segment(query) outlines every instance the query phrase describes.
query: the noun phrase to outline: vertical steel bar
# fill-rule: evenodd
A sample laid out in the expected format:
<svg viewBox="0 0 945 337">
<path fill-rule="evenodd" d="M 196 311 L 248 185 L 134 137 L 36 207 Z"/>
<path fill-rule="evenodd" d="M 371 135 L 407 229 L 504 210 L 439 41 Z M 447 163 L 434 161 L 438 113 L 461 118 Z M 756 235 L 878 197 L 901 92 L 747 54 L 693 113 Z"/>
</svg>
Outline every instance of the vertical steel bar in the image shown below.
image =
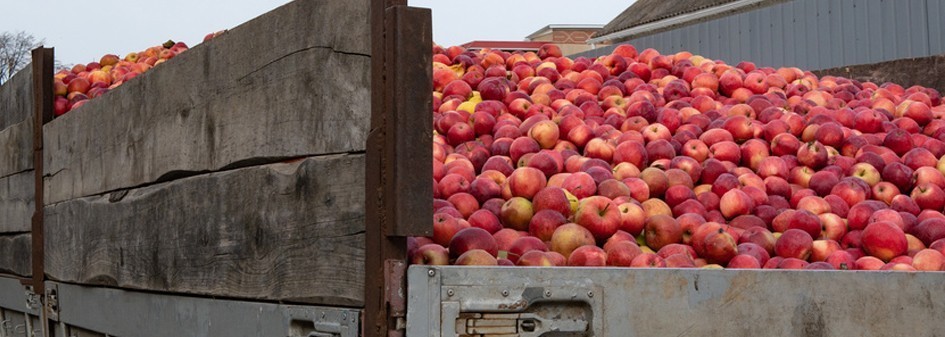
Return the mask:
<svg viewBox="0 0 945 337">
<path fill-rule="evenodd" d="M 44 215 L 43 152 L 43 125 L 53 119 L 53 83 L 54 49 L 40 47 L 32 50 L 33 102 L 33 152 L 35 180 L 34 185 L 34 201 L 35 209 L 32 219 L 31 237 L 32 241 L 32 276 L 31 285 L 35 294 L 43 296 L 45 292 L 44 275 Z M 46 317 L 43 309 L 40 314 L 41 321 L 46 322 Z M 44 336 L 48 337 L 48 329 L 43 329 Z"/>
</svg>

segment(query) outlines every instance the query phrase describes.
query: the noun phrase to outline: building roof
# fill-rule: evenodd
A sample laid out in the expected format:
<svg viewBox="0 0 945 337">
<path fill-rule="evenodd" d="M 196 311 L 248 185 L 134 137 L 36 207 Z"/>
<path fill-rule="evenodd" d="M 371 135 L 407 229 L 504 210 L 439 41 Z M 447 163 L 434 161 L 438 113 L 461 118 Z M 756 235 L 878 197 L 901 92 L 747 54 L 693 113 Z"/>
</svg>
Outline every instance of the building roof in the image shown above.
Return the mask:
<svg viewBox="0 0 945 337">
<path fill-rule="evenodd" d="M 605 26 L 601 24 L 550 24 L 534 32 L 526 37 L 526 39 L 530 40 L 534 38 L 548 33 L 554 30 L 600 30 Z"/>
<path fill-rule="evenodd" d="M 469 49 L 485 49 L 483 48 L 497 49 L 509 51 L 519 50 L 526 51 L 536 51 L 543 45 L 547 44 L 549 42 L 533 41 L 485 41 L 475 40 L 463 44 L 462 47 Z"/>
<path fill-rule="evenodd" d="M 592 37 L 592 40 L 603 41 L 602 37 L 618 35 L 630 35 L 626 32 L 637 30 L 632 35 L 637 35 L 646 30 L 649 34 L 657 31 L 648 32 L 658 26 L 661 30 L 689 23 L 714 19 L 720 16 L 729 15 L 770 5 L 789 0 L 698 0 L 678 1 L 656 0 L 637 0 Z"/>
</svg>

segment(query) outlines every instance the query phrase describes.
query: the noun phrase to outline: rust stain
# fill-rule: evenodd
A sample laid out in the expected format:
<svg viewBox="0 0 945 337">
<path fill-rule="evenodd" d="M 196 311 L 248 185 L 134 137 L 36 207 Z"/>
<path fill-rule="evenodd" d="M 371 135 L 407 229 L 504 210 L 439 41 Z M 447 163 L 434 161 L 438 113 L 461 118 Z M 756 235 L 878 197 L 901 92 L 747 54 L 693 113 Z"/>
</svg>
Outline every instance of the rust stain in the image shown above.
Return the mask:
<svg viewBox="0 0 945 337">
<path fill-rule="evenodd" d="M 527 300 L 523 299 L 510 304 L 500 304 L 498 305 L 498 309 L 503 310 L 517 310 L 526 308 L 529 306 L 529 302 Z"/>
</svg>

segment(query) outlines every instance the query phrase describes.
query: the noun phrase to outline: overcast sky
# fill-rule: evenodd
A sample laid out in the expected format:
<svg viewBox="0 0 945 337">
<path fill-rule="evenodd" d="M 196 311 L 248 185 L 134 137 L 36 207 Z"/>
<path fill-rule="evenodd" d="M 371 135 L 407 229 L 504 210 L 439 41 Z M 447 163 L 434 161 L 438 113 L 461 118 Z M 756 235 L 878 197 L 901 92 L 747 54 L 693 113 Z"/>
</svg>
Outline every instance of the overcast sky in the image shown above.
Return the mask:
<svg viewBox="0 0 945 337">
<path fill-rule="evenodd" d="M 66 63 L 85 63 L 97 60 L 106 53 L 123 55 L 133 51 L 140 51 L 168 40 L 183 41 L 192 46 L 200 42 L 207 33 L 234 27 L 290 1 L 287 0 L 230 0 L 226 1 L 166 0 L 147 2 L 116 0 L 81 1 L 71 0 L 6 0 L 0 15 L 0 31 L 25 31 L 45 41 L 47 46 L 56 47 L 56 59 Z M 605 24 L 630 5 L 634 0 L 597 0 L 581 2 L 561 0 L 408 0 L 411 6 L 433 8 L 434 40 L 441 45 L 453 45 L 475 40 L 523 40 L 525 36 L 549 24 Z"/>
</svg>

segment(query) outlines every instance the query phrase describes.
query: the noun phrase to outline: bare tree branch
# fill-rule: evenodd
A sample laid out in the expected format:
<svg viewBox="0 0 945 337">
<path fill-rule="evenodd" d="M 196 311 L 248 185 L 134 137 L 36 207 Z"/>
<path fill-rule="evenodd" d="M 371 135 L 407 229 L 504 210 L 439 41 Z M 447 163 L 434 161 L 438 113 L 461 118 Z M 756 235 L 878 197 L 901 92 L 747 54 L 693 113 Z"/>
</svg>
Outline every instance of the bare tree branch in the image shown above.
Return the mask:
<svg viewBox="0 0 945 337">
<path fill-rule="evenodd" d="M 0 33 L 0 84 L 8 80 L 21 69 L 30 63 L 30 51 L 44 42 L 42 40 L 38 40 L 30 34 L 22 31 L 18 32 L 6 32 Z"/>
</svg>

